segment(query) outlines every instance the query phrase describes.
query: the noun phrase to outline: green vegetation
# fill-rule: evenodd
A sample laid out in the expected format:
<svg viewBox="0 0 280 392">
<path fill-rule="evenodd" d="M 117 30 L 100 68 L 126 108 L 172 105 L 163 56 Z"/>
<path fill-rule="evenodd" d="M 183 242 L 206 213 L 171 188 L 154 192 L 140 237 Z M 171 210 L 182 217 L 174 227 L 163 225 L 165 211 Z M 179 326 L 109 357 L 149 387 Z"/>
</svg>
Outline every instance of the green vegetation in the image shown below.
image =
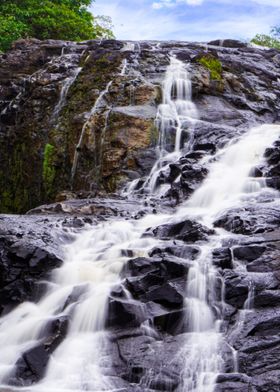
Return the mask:
<svg viewBox="0 0 280 392">
<path fill-rule="evenodd" d="M 280 49 L 280 27 L 273 27 L 271 31 L 271 35 L 259 34 L 256 35 L 251 41 L 251 43 L 266 47 Z"/>
<path fill-rule="evenodd" d="M 210 71 L 210 76 L 212 80 L 216 80 L 220 81 L 222 78 L 222 74 L 221 76 L 222 70 L 222 65 L 220 61 L 216 58 L 210 55 L 207 55 L 200 57 L 197 61 Z"/>
<path fill-rule="evenodd" d="M 55 178 L 56 170 L 54 165 L 55 161 L 55 148 L 54 146 L 50 144 L 46 144 L 44 149 L 43 170 L 43 177 L 44 187 L 47 195 L 51 194 L 53 182 Z"/>
<path fill-rule="evenodd" d="M 14 41 L 20 38 L 57 39 L 79 41 L 98 38 L 113 38 L 113 34 L 111 30 L 111 22 L 109 18 L 103 16 L 95 17 L 88 11 L 87 7 L 91 5 L 93 0 L 1 0 L 0 5 L 0 51 L 5 51 L 9 49 Z"/>
</svg>

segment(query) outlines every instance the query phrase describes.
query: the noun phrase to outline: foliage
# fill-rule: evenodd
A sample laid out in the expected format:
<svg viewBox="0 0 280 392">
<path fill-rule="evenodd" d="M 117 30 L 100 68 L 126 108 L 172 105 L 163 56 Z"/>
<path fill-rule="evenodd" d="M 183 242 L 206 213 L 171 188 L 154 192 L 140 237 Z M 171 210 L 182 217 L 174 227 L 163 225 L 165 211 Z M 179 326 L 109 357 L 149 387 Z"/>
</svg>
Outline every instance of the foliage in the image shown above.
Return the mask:
<svg viewBox="0 0 280 392">
<path fill-rule="evenodd" d="M 98 38 L 113 38 L 112 27 L 110 19 L 103 17 L 99 17 L 95 18 L 86 8 L 92 3 L 92 0 L 44 0 L 40 1 L 36 0 L 1 0 L 0 7 L 0 50 L 5 51 L 10 47 L 13 41 L 19 38 L 23 38 L 32 37 L 40 39 L 55 39 L 79 41 Z"/>
<path fill-rule="evenodd" d="M 209 56 L 203 56 L 198 59 L 198 62 L 208 69 L 210 71 L 210 75 L 211 79 L 216 80 L 221 80 L 222 78 L 221 74 L 222 72 L 222 65 L 220 61 L 216 58 L 208 55 Z"/>
<path fill-rule="evenodd" d="M 251 41 L 251 43 L 266 47 L 280 49 L 280 27 L 276 26 L 274 27 L 273 27 L 271 31 L 271 35 L 259 34 L 256 35 Z"/>
<path fill-rule="evenodd" d="M 253 43 L 262 46 L 272 48 L 280 49 L 280 40 L 277 39 L 271 36 L 262 34 L 258 34 L 250 41 Z"/>
<path fill-rule="evenodd" d="M 0 51 L 5 51 L 9 49 L 11 42 L 12 42 L 27 34 L 28 30 L 27 26 L 23 23 L 19 21 L 18 21 L 12 16 L 4 17 L 0 14 Z"/>
</svg>

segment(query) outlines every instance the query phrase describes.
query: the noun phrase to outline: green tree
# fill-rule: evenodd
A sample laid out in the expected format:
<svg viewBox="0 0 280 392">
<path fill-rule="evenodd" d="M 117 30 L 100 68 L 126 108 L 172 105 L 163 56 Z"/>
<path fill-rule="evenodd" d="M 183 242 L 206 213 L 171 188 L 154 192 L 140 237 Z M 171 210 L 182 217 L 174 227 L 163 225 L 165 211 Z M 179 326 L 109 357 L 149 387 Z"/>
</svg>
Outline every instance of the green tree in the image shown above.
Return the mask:
<svg viewBox="0 0 280 392">
<path fill-rule="evenodd" d="M 256 35 L 251 41 L 252 43 L 266 47 L 280 49 L 280 27 L 276 26 L 274 27 L 273 27 L 271 31 L 271 35 L 259 34 Z"/>
<path fill-rule="evenodd" d="M 13 41 L 19 38 L 23 38 L 32 37 L 40 39 L 55 39 L 79 41 L 98 38 L 113 38 L 113 34 L 111 30 L 111 23 L 108 24 L 108 19 L 101 19 L 92 15 L 87 8 L 93 2 L 90 0 L 1 0 L 0 7 L 0 50 L 4 51 L 8 49 Z M 107 21 L 107 25 L 104 21 Z"/>
</svg>

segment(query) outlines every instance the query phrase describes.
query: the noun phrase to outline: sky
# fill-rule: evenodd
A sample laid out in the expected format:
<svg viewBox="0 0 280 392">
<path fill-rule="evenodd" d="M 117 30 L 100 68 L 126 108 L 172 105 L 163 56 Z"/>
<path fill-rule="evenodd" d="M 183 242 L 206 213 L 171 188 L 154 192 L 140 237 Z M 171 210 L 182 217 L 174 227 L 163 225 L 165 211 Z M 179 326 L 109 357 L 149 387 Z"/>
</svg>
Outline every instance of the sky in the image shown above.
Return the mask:
<svg viewBox="0 0 280 392">
<path fill-rule="evenodd" d="M 114 26 L 113 30 L 117 39 L 124 40 L 181 40 L 206 42 L 210 40 L 230 38 L 248 40 L 258 33 L 268 34 L 272 26 L 280 24 L 280 0 L 95 0 L 91 8 L 94 15 L 106 15 L 111 17 Z"/>
</svg>

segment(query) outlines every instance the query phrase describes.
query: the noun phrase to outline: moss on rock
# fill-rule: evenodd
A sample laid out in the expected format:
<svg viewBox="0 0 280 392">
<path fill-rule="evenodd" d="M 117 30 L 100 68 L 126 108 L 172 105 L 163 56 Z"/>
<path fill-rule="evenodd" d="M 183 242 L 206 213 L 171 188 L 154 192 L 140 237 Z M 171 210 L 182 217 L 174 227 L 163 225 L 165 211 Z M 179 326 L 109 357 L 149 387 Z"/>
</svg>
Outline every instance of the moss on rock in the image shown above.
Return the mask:
<svg viewBox="0 0 280 392">
<path fill-rule="evenodd" d="M 222 65 L 219 59 L 209 54 L 204 54 L 206 55 L 200 56 L 197 60 L 198 64 L 199 63 L 209 70 L 211 79 L 214 80 L 218 80 L 218 81 L 222 80 Z"/>
<path fill-rule="evenodd" d="M 55 147 L 48 143 L 45 146 L 44 150 L 43 167 L 43 181 L 44 189 L 46 193 L 47 196 L 51 194 L 52 194 L 52 188 L 56 173 L 55 164 Z"/>
</svg>

